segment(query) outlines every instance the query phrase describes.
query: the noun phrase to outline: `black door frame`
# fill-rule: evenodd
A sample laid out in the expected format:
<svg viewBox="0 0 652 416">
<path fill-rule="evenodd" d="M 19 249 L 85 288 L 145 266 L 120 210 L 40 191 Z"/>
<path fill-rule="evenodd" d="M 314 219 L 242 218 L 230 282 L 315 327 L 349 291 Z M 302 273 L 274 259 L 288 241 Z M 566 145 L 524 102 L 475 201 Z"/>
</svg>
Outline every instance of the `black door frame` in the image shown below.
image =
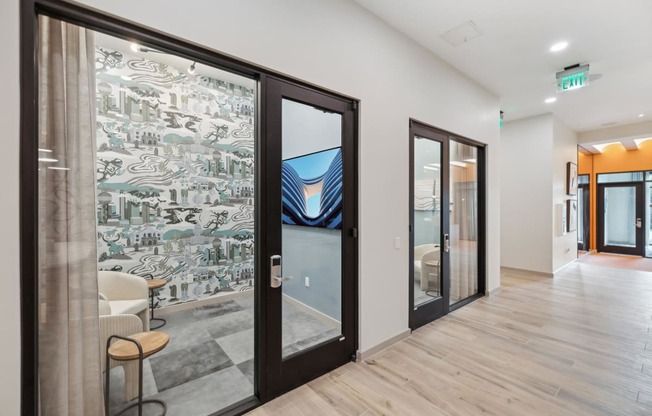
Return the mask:
<svg viewBox="0 0 652 416">
<path fill-rule="evenodd" d="M 630 255 L 645 256 L 645 216 L 644 205 L 641 201 L 645 201 L 645 190 L 644 186 L 645 182 L 625 182 L 623 183 L 608 183 L 598 184 L 597 201 L 597 251 L 602 252 Z M 636 229 L 636 247 L 632 248 L 616 246 L 606 246 L 604 243 L 604 192 L 606 188 L 612 188 L 614 187 L 634 187 L 636 190 L 636 217 L 641 219 L 642 223 L 642 227 Z"/>
<path fill-rule="evenodd" d="M 476 141 L 432 126 L 410 118 L 409 123 L 409 260 L 408 268 L 409 318 L 409 329 L 414 330 L 484 296 L 486 287 L 486 145 Z M 450 234 L 450 209 L 444 208 L 450 206 L 450 169 L 447 168 L 450 162 L 449 143 L 453 141 L 475 147 L 477 151 L 478 195 L 478 293 L 449 306 L 450 294 L 450 255 L 442 249 L 441 266 L 442 297 L 414 307 L 414 141 L 417 136 L 442 143 L 441 168 L 442 175 L 441 196 L 441 203 L 442 209 L 440 226 L 442 246 L 444 234 Z"/>
<path fill-rule="evenodd" d="M 266 166 L 261 172 L 267 179 L 260 183 L 266 195 L 264 199 L 267 203 L 265 210 L 268 216 L 263 233 L 266 246 L 260 250 L 260 257 L 267 260 L 262 268 L 263 276 L 270 276 L 270 259 L 272 255 L 282 255 L 281 199 L 282 125 L 282 100 L 287 99 L 342 115 L 343 198 L 342 245 L 342 283 L 341 290 L 342 312 L 342 337 L 330 340 L 286 358 L 282 359 L 282 288 L 270 288 L 269 279 L 259 289 L 266 298 L 267 308 L 266 324 L 267 328 L 267 385 L 269 398 L 275 397 L 355 359 L 357 323 L 357 163 L 355 132 L 357 102 L 318 92 L 275 77 L 266 77 L 264 83 L 267 112 L 264 127 L 267 145 Z"/>
<path fill-rule="evenodd" d="M 587 175 L 579 175 L 578 179 L 583 176 L 589 177 L 588 183 L 578 185 L 578 189 L 582 189 L 582 200 L 583 208 L 582 212 L 578 213 L 580 215 L 580 219 L 584 231 L 582 237 L 583 243 L 578 242 L 578 250 L 584 251 L 588 251 L 590 246 L 590 240 L 591 236 L 590 229 L 590 215 L 591 211 L 590 206 L 590 175 L 586 174 Z"/>
<path fill-rule="evenodd" d="M 264 190 L 257 185 L 261 183 L 261 172 L 265 171 L 265 148 L 262 144 L 266 138 L 261 128 L 265 122 L 265 98 L 262 93 L 267 77 L 274 77 L 317 92 L 333 96 L 354 103 L 354 157 L 357 164 L 357 142 L 358 126 L 357 99 L 234 57 L 175 36 L 78 3 L 72 3 L 62 0 L 20 0 L 20 162 L 19 173 L 20 193 L 19 197 L 20 211 L 20 277 L 21 299 L 20 313 L 21 325 L 21 415 L 28 416 L 38 414 L 38 234 L 37 226 L 38 212 L 38 163 L 37 159 L 38 137 L 38 15 L 44 15 L 112 36 L 131 41 L 201 63 L 257 80 L 256 109 L 259 115 L 256 125 L 256 175 L 257 193 L 255 215 L 255 234 L 260 235 L 266 224 L 264 199 Z M 256 350 L 254 392 L 257 397 L 223 410 L 219 415 L 239 415 L 273 398 L 274 394 L 266 387 L 264 370 L 267 364 L 265 353 L 267 346 L 265 340 L 267 328 L 263 319 L 267 305 L 262 290 L 255 290 L 255 346 Z M 268 283 L 262 271 L 267 267 L 267 260 L 260 254 L 265 253 L 260 246 L 255 248 L 255 280 L 257 288 L 262 288 Z M 357 311 L 358 297 L 356 272 L 355 279 L 355 291 L 350 294 L 356 312 L 353 337 L 349 340 L 357 348 Z M 357 272 L 357 243 L 356 239 L 355 268 Z M 355 187 L 357 192 L 358 177 L 355 171 Z"/>
</svg>

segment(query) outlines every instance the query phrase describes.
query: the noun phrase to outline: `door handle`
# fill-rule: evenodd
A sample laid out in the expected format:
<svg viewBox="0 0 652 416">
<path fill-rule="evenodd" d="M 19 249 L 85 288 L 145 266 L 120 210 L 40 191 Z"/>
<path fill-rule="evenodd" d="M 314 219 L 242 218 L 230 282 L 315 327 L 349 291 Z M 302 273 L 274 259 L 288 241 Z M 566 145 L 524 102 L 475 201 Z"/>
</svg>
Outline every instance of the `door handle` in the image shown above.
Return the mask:
<svg viewBox="0 0 652 416">
<path fill-rule="evenodd" d="M 292 277 L 282 277 L 282 257 L 279 255 L 274 255 L 270 257 L 270 286 L 273 288 L 277 288 L 281 286 L 283 281 L 287 281 L 292 279 Z"/>
<path fill-rule="evenodd" d="M 444 234 L 443 239 L 444 240 L 443 249 L 444 252 L 449 252 L 450 250 L 450 241 L 449 234 Z"/>
</svg>

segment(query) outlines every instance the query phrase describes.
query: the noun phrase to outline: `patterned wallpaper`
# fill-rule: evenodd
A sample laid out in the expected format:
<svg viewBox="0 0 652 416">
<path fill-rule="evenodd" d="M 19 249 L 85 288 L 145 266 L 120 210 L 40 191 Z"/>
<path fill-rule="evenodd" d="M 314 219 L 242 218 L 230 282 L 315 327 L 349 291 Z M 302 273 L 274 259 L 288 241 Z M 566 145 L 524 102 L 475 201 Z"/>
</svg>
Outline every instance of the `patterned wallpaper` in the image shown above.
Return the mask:
<svg viewBox="0 0 652 416">
<path fill-rule="evenodd" d="M 251 89 L 204 76 L 190 75 L 182 68 L 176 68 L 157 62 L 155 53 L 145 59 L 102 48 L 96 47 L 97 97 L 97 204 L 99 269 L 115 270 L 168 280 L 167 285 L 156 293 L 155 304 L 160 307 L 253 288 L 254 218 L 254 95 Z"/>
</svg>

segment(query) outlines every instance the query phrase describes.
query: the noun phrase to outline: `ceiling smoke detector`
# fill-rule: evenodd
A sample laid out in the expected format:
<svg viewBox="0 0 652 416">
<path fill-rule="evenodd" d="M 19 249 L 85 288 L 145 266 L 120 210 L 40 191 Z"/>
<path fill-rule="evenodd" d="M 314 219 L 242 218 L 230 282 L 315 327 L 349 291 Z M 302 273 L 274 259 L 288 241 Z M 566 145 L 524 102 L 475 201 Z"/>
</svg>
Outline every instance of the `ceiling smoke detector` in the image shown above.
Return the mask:
<svg viewBox="0 0 652 416">
<path fill-rule="evenodd" d="M 455 47 L 463 44 L 468 42 L 473 39 L 479 37 L 483 33 L 473 21 L 468 21 L 448 31 L 441 35 L 441 38 L 447 42 L 451 45 Z"/>
</svg>

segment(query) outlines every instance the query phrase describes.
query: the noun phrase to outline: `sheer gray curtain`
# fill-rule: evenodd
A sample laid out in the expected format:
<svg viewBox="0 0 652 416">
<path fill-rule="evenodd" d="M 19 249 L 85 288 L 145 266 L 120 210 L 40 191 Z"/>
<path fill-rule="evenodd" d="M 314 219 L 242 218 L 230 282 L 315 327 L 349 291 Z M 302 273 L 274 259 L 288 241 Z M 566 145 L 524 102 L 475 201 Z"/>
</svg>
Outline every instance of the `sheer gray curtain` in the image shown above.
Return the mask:
<svg viewBox="0 0 652 416">
<path fill-rule="evenodd" d="M 39 202 L 39 395 L 41 415 L 62 415 L 81 416 L 104 415 L 103 407 L 100 359 L 95 224 L 95 206 L 94 45 L 92 33 L 76 26 L 42 16 L 39 19 Z"/>
</svg>

